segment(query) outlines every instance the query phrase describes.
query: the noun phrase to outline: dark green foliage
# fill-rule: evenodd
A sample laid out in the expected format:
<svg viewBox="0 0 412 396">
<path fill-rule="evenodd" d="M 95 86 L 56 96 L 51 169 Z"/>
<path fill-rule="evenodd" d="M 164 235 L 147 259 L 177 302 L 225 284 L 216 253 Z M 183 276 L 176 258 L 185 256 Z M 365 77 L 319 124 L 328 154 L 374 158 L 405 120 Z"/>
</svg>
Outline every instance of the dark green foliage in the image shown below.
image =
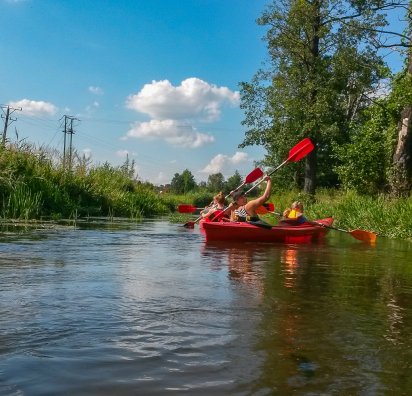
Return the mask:
<svg viewBox="0 0 412 396">
<path fill-rule="evenodd" d="M 181 173 L 183 174 L 176 173 L 173 178 L 171 182 L 171 191 L 175 194 L 185 194 L 187 193 L 195 190 L 197 186 L 193 175 L 188 169 L 186 169 Z"/>
<path fill-rule="evenodd" d="M 376 37 L 373 28 L 385 25 L 384 19 L 360 3 L 349 3 L 333 0 L 311 2 L 305 0 L 280 2 L 274 1 L 267 6 L 257 23 L 267 28 L 266 37 L 269 60 L 266 64 L 266 68 L 258 71 L 250 82 L 241 83 L 241 107 L 245 112 L 244 124 L 248 129 L 241 147 L 255 144 L 264 146 L 268 153 L 265 163 L 270 166 L 280 163 L 287 155 L 288 150 L 305 136 L 310 137 L 317 147 L 304 161 L 304 166 L 298 165 L 284 173 L 288 177 L 280 182 L 284 185 L 290 182 L 311 193 L 316 179 L 319 186 L 336 186 L 338 180 L 334 165 L 339 162 L 333 155 L 332 147 L 348 142 L 349 125 L 357 119 L 361 110 L 369 105 L 370 101 L 364 93 L 373 91 L 381 78 L 387 75 L 388 71 L 383 62 L 369 44 Z"/>
<path fill-rule="evenodd" d="M 373 105 L 363 111 L 357 121 L 351 124 L 348 131 L 349 139 L 347 144 L 335 145 L 333 150 L 339 163 L 335 169 L 344 188 L 351 189 L 363 194 L 375 194 L 388 191 L 388 187 L 390 183 L 393 170 L 392 158 L 397 139 L 397 129 L 400 113 L 404 106 L 412 102 L 412 77 L 402 72 L 395 76 L 392 81 L 391 92 L 385 97 L 376 101 Z"/>
<path fill-rule="evenodd" d="M 219 173 L 209 175 L 207 183 L 207 188 L 209 191 L 213 191 L 218 192 L 223 190 L 225 186 L 225 182 L 223 174 L 219 172 Z"/>
<path fill-rule="evenodd" d="M 236 170 L 234 174 L 235 175 L 233 175 L 227 179 L 225 186 L 225 192 L 226 194 L 234 190 L 241 184 L 243 180 L 239 172 Z"/>
</svg>

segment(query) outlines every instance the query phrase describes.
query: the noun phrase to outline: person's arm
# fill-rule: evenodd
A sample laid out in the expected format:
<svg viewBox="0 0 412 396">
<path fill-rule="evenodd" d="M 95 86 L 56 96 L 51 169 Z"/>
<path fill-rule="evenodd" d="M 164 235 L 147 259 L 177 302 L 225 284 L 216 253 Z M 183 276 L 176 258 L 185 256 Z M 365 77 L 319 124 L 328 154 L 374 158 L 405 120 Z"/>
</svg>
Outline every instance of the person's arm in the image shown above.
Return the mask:
<svg viewBox="0 0 412 396">
<path fill-rule="evenodd" d="M 259 197 L 246 203 L 245 208 L 247 212 L 251 215 L 256 215 L 255 210 L 258 207 L 262 205 L 270 198 L 271 190 L 271 180 L 269 176 L 266 176 L 265 179 L 267 183 L 266 186 L 265 190 L 262 196 Z"/>
</svg>

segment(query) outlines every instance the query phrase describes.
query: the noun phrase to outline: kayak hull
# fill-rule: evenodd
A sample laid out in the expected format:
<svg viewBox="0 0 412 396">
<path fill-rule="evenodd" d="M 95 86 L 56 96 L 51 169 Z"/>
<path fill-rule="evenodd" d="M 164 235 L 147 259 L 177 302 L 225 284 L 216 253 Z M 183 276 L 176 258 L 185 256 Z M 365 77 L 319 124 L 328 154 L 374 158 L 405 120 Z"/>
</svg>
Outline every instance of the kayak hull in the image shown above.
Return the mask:
<svg viewBox="0 0 412 396">
<path fill-rule="evenodd" d="M 282 243 L 308 243 L 319 240 L 325 236 L 328 231 L 328 226 L 332 225 L 334 219 L 330 217 L 315 221 L 324 225 L 325 227 L 311 223 L 304 223 L 300 225 L 276 225 L 269 229 L 249 223 L 243 222 L 202 222 L 202 230 L 205 235 L 206 241 L 226 241 L 249 242 L 262 242 L 271 243 L 275 242 Z"/>
</svg>

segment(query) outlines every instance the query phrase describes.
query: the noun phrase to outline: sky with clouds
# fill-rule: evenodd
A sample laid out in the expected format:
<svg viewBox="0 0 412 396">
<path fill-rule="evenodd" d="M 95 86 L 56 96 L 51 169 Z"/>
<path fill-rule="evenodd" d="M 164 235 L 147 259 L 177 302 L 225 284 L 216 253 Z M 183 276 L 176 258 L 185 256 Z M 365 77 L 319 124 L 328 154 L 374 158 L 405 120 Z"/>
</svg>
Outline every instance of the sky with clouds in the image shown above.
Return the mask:
<svg viewBox="0 0 412 396">
<path fill-rule="evenodd" d="M 249 81 L 265 59 L 264 29 L 254 22 L 264 9 L 269 0 L 152 0 L 148 1 L 120 0 L 91 1 L 69 0 L 0 0 L 0 103 L 18 109 L 11 114 L 15 120 L 9 125 L 7 137 L 11 140 L 21 139 L 62 151 L 64 138 L 62 119 L 64 115 L 75 116 L 73 142 L 75 149 L 89 157 L 96 163 L 108 162 L 115 166 L 122 164 L 127 156 L 134 160 L 139 179 L 157 184 L 169 183 L 175 174 L 189 168 L 198 182 L 219 171 L 227 178 L 237 170 L 244 176 L 254 168 L 253 161 L 263 159 L 263 148 L 253 147 L 240 150 L 238 146 L 244 139 L 243 114 L 239 107 L 239 81 Z"/>
</svg>

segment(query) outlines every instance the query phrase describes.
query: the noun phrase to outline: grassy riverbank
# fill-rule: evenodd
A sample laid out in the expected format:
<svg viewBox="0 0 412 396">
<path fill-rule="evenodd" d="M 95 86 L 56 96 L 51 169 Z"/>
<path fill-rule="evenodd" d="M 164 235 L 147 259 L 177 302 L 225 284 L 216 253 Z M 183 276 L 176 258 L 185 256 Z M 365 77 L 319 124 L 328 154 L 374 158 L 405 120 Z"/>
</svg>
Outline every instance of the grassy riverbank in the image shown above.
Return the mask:
<svg viewBox="0 0 412 396">
<path fill-rule="evenodd" d="M 361 229 L 374 232 L 380 235 L 392 238 L 408 239 L 412 240 L 412 197 L 405 199 L 392 199 L 383 195 L 372 197 L 362 196 L 350 191 L 346 192 L 338 190 L 319 190 L 314 200 L 297 193 L 289 192 L 284 194 L 274 195 L 271 200 L 280 209 L 287 207 L 290 203 L 297 199 L 301 201 L 305 204 L 305 213 L 309 220 L 332 215 L 335 219 L 335 226 L 345 229 Z"/>
<path fill-rule="evenodd" d="M 88 166 L 87 161 L 78 158 L 73 164 L 70 171 L 63 169 L 61 159 L 57 153 L 51 153 L 43 149 L 37 149 L 30 145 L 22 145 L 18 147 L 0 147 L 0 219 L 16 219 L 26 221 L 35 219 L 42 220 L 76 219 L 91 216 L 124 217 L 134 219 L 174 212 L 169 219 L 176 222 L 185 222 L 190 217 L 175 212 L 179 204 L 192 204 L 198 207 L 204 207 L 212 200 L 213 194 L 206 192 L 183 195 L 175 195 L 167 193 L 159 194 L 151 184 L 139 182 L 134 176 L 133 164 L 126 163 L 118 167 L 114 167 L 107 163 L 99 166 Z M 332 215 L 335 219 L 335 225 L 344 229 L 361 229 L 375 232 L 382 236 L 412 240 L 412 198 L 393 200 L 383 195 L 369 197 L 338 190 L 318 190 L 315 199 L 296 191 L 277 192 L 275 187 L 270 202 L 275 203 L 275 212 L 281 212 L 295 200 L 299 200 L 304 204 L 306 217 L 314 219 Z M 279 218 L 274 215 L 265 215 L 266 220 L 275 224 Z"/>
<path fill-rule="evenodd" d="M 43 149 L 37 149 L 29 144 L 18 147 L 0 148 L 0 217 L 4 219 L 18 219 L 23 220 L 49 218 L 53 219 L 68 218 L 76 218 L 90 216 L 103 216 L 136 218 L 164 213 L 170 210 L 165 202 L 159 198 L 157 193 L 152 185 L 140 182 L 134 179 L 132 165 L 127 163 L 119 167 L 114 167 L 107 163 L 99 166 L 88 166 L 87 161 L 77 158 L 70 170 L 62 168 L 62 161 L 58 154 L 49 152 Z"/>
</svg>

